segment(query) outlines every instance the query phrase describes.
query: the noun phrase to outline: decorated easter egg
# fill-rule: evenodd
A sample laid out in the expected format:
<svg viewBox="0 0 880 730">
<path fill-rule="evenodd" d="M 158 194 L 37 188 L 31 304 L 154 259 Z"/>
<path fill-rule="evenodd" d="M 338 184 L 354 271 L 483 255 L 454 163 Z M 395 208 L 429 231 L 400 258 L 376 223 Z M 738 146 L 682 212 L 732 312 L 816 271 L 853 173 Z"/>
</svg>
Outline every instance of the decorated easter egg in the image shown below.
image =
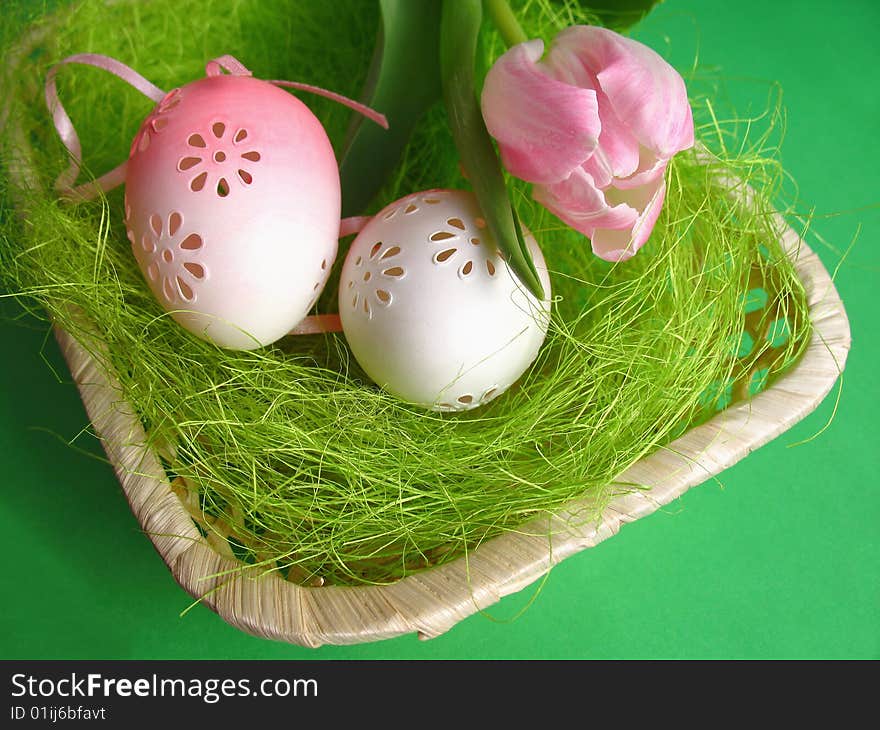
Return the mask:
<svg viewBox="0 0 880 730">
<path fill-rule="evenodd" d="M 323 126 L 300 100 L 271 84 L 247 75 L 210 75 L 168 93 L 142 125 L 132 144 L 126 172 L 125 223 L 134 254 L 153 294 L 177 322 L 196 335 L 228 348 L 250 349 L 269 344 L 284 335 L 304 317 L 322 291 L 337 251 L 340 214 L 340 187 L 336 158 Z"/>
<path fill-rule="evenodd" d="M 408 196 L 382 209 L 359 233 L 346 256 L 340 280 L 339 308 L 344 334 L 357 361 L 374 382 L 406 401 L 439 411 L 463 411 L 487 403 L 510 387 L 534 360 L 545 337 L 549 321 L 550 282 L 543 257 L 532 235 L 524 232 L 548 300 L 538 301 L 519 281 L 499 253 L 473 193 L 449 190 L 432 190 Z"/>
</svg>

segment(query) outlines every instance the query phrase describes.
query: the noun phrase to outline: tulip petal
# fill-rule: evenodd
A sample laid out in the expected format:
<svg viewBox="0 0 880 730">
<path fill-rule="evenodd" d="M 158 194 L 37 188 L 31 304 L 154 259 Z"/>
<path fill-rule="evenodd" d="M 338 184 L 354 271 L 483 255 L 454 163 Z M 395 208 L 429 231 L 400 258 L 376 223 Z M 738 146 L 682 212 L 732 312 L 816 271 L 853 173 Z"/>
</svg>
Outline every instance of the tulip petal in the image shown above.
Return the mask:
<svg viewBox="0 0 880 730">
<path fill-rule="evenodd" d="M 599 139 L 599 145 L 592 156 L 583 164 L 583 168 L 593 176 L 599 187 L 604 188 L 611 184 L 613 180 L 632 176 L 639 169 L 641 145 L 638 140 L 620 120 L 602 92 L 597 90 L 597 96 L 599 103 L 599 112 L 602 128 Z"/>
<path fill-rule="evenodd" d="M 645 45 L 606 29 L 592 26 L 574 26 L 558 33 L 548 57 L 554 58 L 560 54 L 573 54 L 581 60 L 587 74 L 595 78 L 599 88 L 606 96 L 618 118 L 625 121 L 637 139 L 659 157 L 668 160 L 677 152 L 691 147 L 694 142 L 693 119 L 683 78 L 661 56 Z"/>
<path fill-rule="evenodd" d="M 601 128 L 596 93 L 592 88 L 580 88 L 555 79 L 538 62 L 543 52 L 543 41 L 532 40 L 513 47 L 497 60 L 486 76 L 481 98 L 482 112 L 488 131 L 498 142 L 504 165 L 511 174 L 528 182 L 547 184 L 562 181 L 590 157 L 596 149 Z"/>
<path fill-rule="evenodd" d="M 666 159 L 657 157 L 654 153 L 641 145 L 639 163 L 635 173 L 627 177 L 614 179 L 613 186 L 622 189 L 629 189 L 641 186 L 655 181 L 662 176 L 668 163 Z"/>
<path fill-rule="evenodd" d="M 665 196 L 666 186 L 662 175 L 655 183 L 643 186 L 637 189 L 606 191 L 607 196 L 620 204 L 626 204 L 639 211 L 638 218 L 630 228 L 622 229 L 613 229 L 599 226 L 590 234 L 592 250 L 599 257 L 608 261 L 624 261 L 632 257 L 647 241 L 660 213 Z"/>
<path fill-rule="evenodd" d="M 581 60 L 574 54 L 565 49 L 560 49 L 554 46 L 548 53 L 544 62 L 549 71 L 557 78 L 570 84 L 596 90 L 601 129 L 599 137 L 599 144 L 592 156 L 583 163 L 584 169 L 591 174 L 599 187 L 603 188 L 608 186 L 614 178 L 627 177 L 633 174 L 639 166 L 640 145 L 638 140 L 616 114 L 610 102 L 602 91 L 595 76 L 588 72 Z"/>
<path fill-rule="evenodd" d="M 593 155 L 580 166 L 595 181 L 595 185 L 600 188 L 605 188 L 612 184 L 614 177 L 611 160 L 603 152 L 601 148 L 597 148 Z"/>
<path fill-rule="evenodd" d="M 602 128 L 599 141 L 599 149 L 609 158 L 614 177 L 618 178 L 630 176 L 637 170 L 640 160 L 640 145 L 638 140 L 632 133 L 627 126 L 618 116 L 606 96 L 601 90 L 597 90 L 597 96 L 599 103 L 599 111 Z"/>
<path fill-rule="evenodd" d="M 630 229 L 638 219 L 639 211 L 625 201 L 610 205 L 605 193 L 596 187 L 591 175 L 580 168 L 566 180 L 549 186 L 535 186 L 533 193 L 535 200 L 545 207 L 569 226 L 589 236 L 596 227 L 621 228 Z"/>
</svg>

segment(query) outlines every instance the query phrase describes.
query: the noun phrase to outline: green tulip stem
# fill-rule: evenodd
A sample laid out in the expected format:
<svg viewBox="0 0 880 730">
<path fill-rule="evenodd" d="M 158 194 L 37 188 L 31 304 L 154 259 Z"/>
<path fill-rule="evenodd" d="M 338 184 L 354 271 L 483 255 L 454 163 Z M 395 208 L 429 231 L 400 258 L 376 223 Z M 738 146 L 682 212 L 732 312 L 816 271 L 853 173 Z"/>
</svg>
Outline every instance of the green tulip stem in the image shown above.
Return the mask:
<svg viewBox="0 0 880 730">
<path fill-rule="evenodd" d="M 523 30 L 506 0 L 484 0 L 484 5 L 494 24 L 508 47 L 527 41 L 528 37 Z"/>
</svg>

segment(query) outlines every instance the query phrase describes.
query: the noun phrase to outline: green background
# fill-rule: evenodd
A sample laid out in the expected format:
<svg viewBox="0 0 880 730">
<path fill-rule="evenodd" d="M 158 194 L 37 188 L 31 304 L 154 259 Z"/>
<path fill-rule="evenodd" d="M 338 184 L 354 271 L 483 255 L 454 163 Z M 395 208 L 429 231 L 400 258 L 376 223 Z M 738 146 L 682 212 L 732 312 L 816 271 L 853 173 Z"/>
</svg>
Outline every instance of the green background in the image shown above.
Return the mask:
<svg viewBox="0 0 880 730">
<path fill-rule="evenodd" d="M 635 32 L 684 70 L 694 63 L 717 69 L 726 79 L 725 94 L 742 114 L 764 109 L 771 83 L 780 84 L 789 123 L 780 156 L 799 186 L 802 211 L 816 213 L 815 228 L 829 244 L 810 242 L 831 271 L 855 234 L 860 235 L 835 279 L 850 319 L 854 341 L 835 418 L 826 431 L 805 446 L 789 447 L 821 430 L 832 415 L 836 391 L 804 421 L 726 472 L 595 548 L 576 555 L 555 568 L 533 603 L 534 586 L 457 625 L 448 634 L 424 643 L 411 636 L 373 644 L 312 650 L 249 637 L 201 606 L 180 618 L 189 601 L 135 522 L 110 466 L 96 458 L 101 448 L 85 433 L 67 445 L 86 425 L 85 413 L 56 345 L 40 321 L 0 322 L 0 490 L 0 549 L 3 555 L 0 658 L 581 658 L 880 657 L 880 510 L 878 446 L 877 308 L 880 97 L 878 89 L 880 6 L 872 0 L 845 3 L 667 0 Z M 17 310 L 5 301 L 0 311 L 14 317 Z"/>
</svg>

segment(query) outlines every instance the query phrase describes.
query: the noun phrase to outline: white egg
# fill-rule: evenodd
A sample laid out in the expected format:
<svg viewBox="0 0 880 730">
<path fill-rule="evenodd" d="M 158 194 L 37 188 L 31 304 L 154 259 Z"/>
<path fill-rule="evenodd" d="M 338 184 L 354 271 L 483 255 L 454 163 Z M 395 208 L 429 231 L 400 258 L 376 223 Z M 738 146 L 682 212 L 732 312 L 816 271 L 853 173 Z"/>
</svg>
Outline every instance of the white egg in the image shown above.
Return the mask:
<svg viewBox="0 0 880 730">
<path fill-rule="evenodd" d="M 530 233 L 524 232 L 547 298 L 539 303 L 502 260 L 473 193 L 449 190 L 431 190 L 407 196 L 383 209 L 359 232 L 346 257 L 340 280 L 339 309 L 344 333 L 356 360 L 374 382 L 404 400 L 439 411 L 463 411 L 485 404 L 508 389 L 534 361 L 545 338 L 550 316 L 550 283 L 542 253 Z"/>
</svg>

